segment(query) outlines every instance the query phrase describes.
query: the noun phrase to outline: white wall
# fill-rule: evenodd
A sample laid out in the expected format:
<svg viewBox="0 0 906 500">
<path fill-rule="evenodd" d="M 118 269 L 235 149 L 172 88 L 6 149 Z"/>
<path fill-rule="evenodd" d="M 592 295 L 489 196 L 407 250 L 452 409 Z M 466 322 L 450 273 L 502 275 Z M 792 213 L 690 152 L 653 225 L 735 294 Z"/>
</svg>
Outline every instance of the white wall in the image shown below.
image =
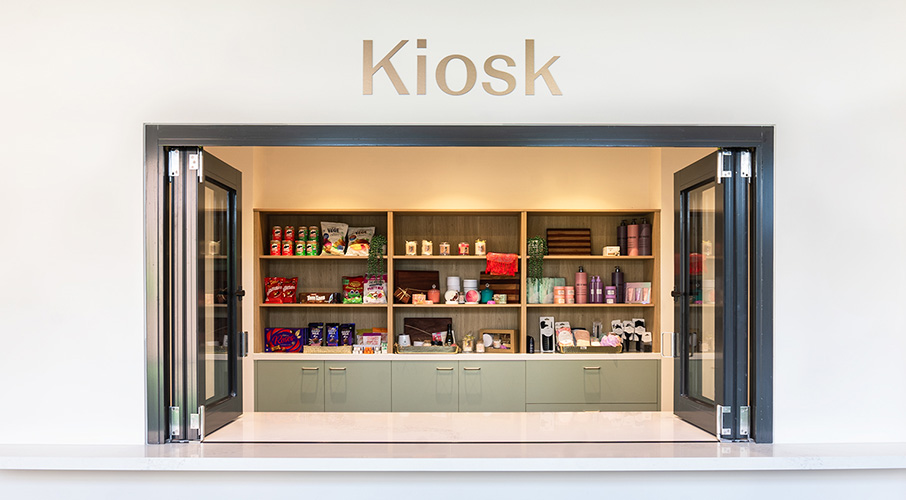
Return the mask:
<svg viewBox="0 0 906 500">
<path fill-rule="evenodd" d="M 722 124 L 772 124 L 776 126 L 775 421 L 776 442 L 903 441 L 906 332 L 899 313 L 906 298 L 904 156 L 898 151 L 906 134 L 906 3 L 892 1 L 706 2 L 464 2 L 434 6 L 411 0 L 383 2 L 158 2 L 139 4 L 98 1 L 6 4 L 0 17 L 0 144 L 3 178 L 0 189 L 0 402 L 0 443 L 140 443 L 144 438 L 144 264 L 142 252 L 143 123 Z M 522 95 L 522 79 L 515 93 L 497 98 L 475 90 L 459 98 L 440 93 L 429 80 L 428 96 L 396 96 L 381 75 L 372 96 L 361 94 L 362 39 L 373 39 L 381 56 L 403 37 L 413 40 L 393 61 L 414 94 L 414 38 L 427 37 L 429 68 L 445 54 L 464 53 L 478 62 L 494 52 L 513 55 L 522 70 L 522 40 L 534 37 L 539 65 L 555 54 L 562 57 L 551 67 L 564 96 Z"/>
</svg>

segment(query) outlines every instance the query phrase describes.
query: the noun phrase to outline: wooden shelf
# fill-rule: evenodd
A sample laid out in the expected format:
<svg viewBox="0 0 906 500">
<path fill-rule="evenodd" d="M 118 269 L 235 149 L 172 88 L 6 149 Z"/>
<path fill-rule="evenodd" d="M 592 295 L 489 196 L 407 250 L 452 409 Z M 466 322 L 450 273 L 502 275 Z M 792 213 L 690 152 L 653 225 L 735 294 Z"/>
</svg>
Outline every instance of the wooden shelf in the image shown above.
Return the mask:
<svg viewBox="0 0 906 500">
<path fill-rule="evenodd" d="M 654 260 L 654 256 L 612 256 L 590 255 L 548 255 L 543 257 L 546 260 L 612 260 L 616 261 L 625 260 Z"/>
<path fill-rule="evenodd" d="M 480 308 L 488 310 L 499 308 L 520 308 L 522 304 L 511 304 L 495 304 L 491 305 L 485 304 L 428 304 L 421 305 L 407 304 L 393 304 L 393 308 L 449 308 L 453 309 L 458 308 Z"/>
<path fill-rule="evenodd" d="M 386 308 L 389 304 L 385 303 L 381 304 L 348 304 L 338 303 L 319 304 L 299 303 L 287 304 L 265 303 L 261 303 L 258 307 L 269 308 L 361 308 L 359 309 L 368 308 Z"/>
<path fill-rule="evenodd" d="M 526 304 L 526 308 L 653 308 L 655 304 L 629 304 L 625 303 L 615 304 L 604 304 L 596 303 L 594 304 Z"/>
<path fill-rule="evenodd" d="M 356 260 L 367 260 L 368 256 L 343 256 L 329 255 L 307 256 L 295 256 L 297 255 L 288 256 L 260 255 L 259 258 L 263 260 L 320 260 L 324 261 L 329 260 L 347 260 L 351 261 Z M 385 260 L 388 257 L 384 256 Z"/>
<path fill-rule="evenodd" d="M 452 261 L 461 260 L 486 260 L 487 256 L 465 255 L 432 255 L 428 256 L 420 255 L 395 255 L 392 260 L 448 260 Z"/>
<path fill-rule="evenodd" d="M 306 289 L 340 291 L 341 276 L 356 276 L 364 273 L 368 256 L 276 256 L 268 255 L 270 228 L 276 225 L 316 225 L 325 220 L 334 220 L 354 226 L 374 226 L 377 234 L 386 235 L 388 255 L 383 256 L 388 282 L 388 304 L 256 304 L 253 353 L 263 353 L 263 332 L 265 327 L 286 326 L 284 322 L 305 322 L 312 315 L 319 321 L 354 322 L 361 328 L 386 328 L 392 338 L 401 332 L 406 317 L 456 317 L 457 330 L 478 330 L 482 328 L 516 329 L 520 349 L 525 349 L 527 335 L 538 336 L 538 316 L 555 316 L 576 325 L 587 325 L 595 319 L 609 320 L 633 317 L 644 318 L 650 331 L 660 331 L 660 211 L 656 209 L 619 210 L 455 210 L 449 209 L 431 210 L 255 209 L 255 301 L 263 300 L 262 285 L 266 276 L 297 276 Z M 584 266 L 589 275 L 608 275 L 616 264 L 626 273 L 626 281 L 651 282 L 652 304 L 524 304 L 527 283 L 525 250 L 530 236 L 543 233 L 550 228 L 590 228 L 594 255 L 549 255 L 544 257 L 545 271 L 551 276 L 561 276 L 572 286 L 577 267 Z M 522 303 L 494 304 L 441 304 L 421 305 L 393 303 L 394 271 L 438 271 L 441 286 L 448 275 L 479 279 L 487 255 L 457 255 L 457 242 L 468 241 L 473 252 L 475 238 L 486 239 L 488 249 L 519 249 L 520 287 Z M 626 218 L 647 219 L 652 225 L 652 256 L 600 256 L 601 249 L 615 240 L 617 226 Z M 431 239 L 437 252 L 440 242 L 450 242 L 453 255 L 405 255 L 405 241 Z M 655 335 L 653 349 L 659 350 L 659 338 Z M 361 359 L 377 359 L 363 354 Z M 452 314 L 458 308 L 466 312 Z"/>
</svg>

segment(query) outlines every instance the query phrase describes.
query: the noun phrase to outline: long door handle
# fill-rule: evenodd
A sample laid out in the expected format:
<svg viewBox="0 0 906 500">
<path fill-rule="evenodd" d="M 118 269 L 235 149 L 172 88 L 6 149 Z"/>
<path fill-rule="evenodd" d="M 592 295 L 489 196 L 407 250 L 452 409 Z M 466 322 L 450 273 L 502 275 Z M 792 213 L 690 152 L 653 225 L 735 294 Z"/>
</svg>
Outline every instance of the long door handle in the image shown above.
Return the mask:
<svg viewBox="0 0 906 500">
<path fill-rule="evenodd" d="M 453 369 L 453 367 L 436 367 L 436 370 L 439 371 L 452 371 Z"/>
<path fill-rule="evenodd" d="M 319 370 L 319 367 L 302 367 L 301 370 L 306 371 L 315 371 Z"/>
<path fill-rule="evenodd" d="M 480 371 L 481 369 L 481 367 L 463 367 L 463 370 L 468 371 Z"/>
<path fill-rule="evenodd" d="M 327 368 L 331 371 L 346 371 L 347 368 L 345 367 L 329 367 Z"/>
</svg>

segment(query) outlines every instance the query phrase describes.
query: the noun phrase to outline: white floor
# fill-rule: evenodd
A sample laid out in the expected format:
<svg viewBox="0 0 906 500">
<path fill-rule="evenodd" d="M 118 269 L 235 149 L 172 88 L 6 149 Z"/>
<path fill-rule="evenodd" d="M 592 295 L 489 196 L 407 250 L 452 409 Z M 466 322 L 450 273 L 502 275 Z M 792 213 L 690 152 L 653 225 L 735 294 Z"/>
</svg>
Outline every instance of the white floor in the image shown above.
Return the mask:
<svg viewBox="0 0 906 500">
<path fill-rule="evenodd" d="M 274 413 L 256 412 L 247 414 L 204 438 L 205 443 L 495 443 L 637 442 L 641 443 L 668 442 L 717 442 L 714 436 L 685 422 L 668 412 L 538 412 L 516 413 Z"/>
</svg>

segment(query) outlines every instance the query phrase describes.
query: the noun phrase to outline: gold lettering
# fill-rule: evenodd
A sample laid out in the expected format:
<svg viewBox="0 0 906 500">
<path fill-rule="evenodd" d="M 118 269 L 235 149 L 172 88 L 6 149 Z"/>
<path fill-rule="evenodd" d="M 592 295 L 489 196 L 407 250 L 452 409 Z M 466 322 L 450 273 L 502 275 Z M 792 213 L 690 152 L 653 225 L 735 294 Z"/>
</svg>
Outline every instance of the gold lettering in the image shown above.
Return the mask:
<svg viewBox="0 0 906 500">
<path fill-rule="evenodd" d="M 509 56 L 497 54 L 490 57 L 484 62 L 484 72 L 490 77 L 502 80 L 507 83 L 507 87 L 502 91 L 495 91 L 490 82 L 482 82 L 483 89 L 489 94 L 498 96 L 502 95 L 506 95 L 512 92 L 515 88 L 516 84 L 516 80 L 514 76 L 504 71 L 493 68 L 492 63 L 497 60 L 502 60 L 506 62 L 507 67 L 515 67 L 515 61 Z"/>
<path fill-rule="evenodd" d="M 417 55 L 417 95 L 426 95 L 426 55 Z M 427 49 L 427 39 L 417 39 L 417 49 Z"/>
<path fill-rule="evenodd" d="M 535 95 L 535 81 L 540 75 L 548 87 L 552 95 L 558 96 L 562 94 L 556 82 L 550 72 L 550 67 L 555 61 L 559 59 L 559 56 L 554 56 L 549 60 L 536 72 L 534 68 L 534 59 L 535 55 L 534 50 L 534 39 L 525 39 L 525 59 L 526 63 L 525 70 L 525 79 L 526 95 Z"/>
<path fill-rule="evenodd" d="M 375 66 L 373 63 L 373 40 L 363 40 L 363 95 L 372 95 L 373 91 L 373 77 L 376 72 L 383 68 L 389 78 L 395 89 L 399 95 L 408 95 L 409 93 L 392 64 L 390 60 L 409 40 L 402 40 L 386 55 Z"/>
<path fill-rule="evenodd" d="M 462 95 L 467 93 L 473 88 L 477 78 L 476 69 L 473 62 L 467 57 L 459 54 L 453 54 L 442 59 L 439 63 L 436 69 L 436 80 L 438 85 L 442 91 L 450 95 Z M 459 59 L 464 63 L 466 70 L 466 81 L 464 87 L 458 91 L 451 90 L 447 84 L 446 79 L 446 69 L 449 62 L 454 59 Z"/>
</svg>

